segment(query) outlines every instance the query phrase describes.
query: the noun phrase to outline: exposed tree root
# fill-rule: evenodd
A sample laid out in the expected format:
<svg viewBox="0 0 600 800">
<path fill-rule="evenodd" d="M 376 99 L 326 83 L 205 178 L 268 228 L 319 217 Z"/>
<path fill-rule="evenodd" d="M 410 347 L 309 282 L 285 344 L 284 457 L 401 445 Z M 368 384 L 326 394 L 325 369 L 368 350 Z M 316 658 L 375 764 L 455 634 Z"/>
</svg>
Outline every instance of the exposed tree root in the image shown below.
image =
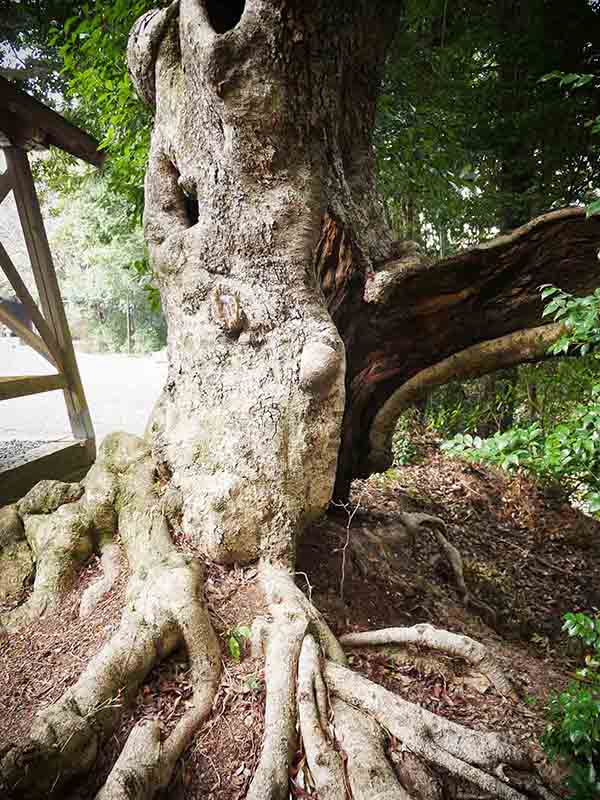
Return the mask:
<svg viewBox="0 0 600 800">
<path fill-rule="evenodd" d="M 422 623 L 406 628 L 391 628 L 367 632 L 346 634 L 340 638 L 341 644 L 351 647 L 391 645 L 395 644 L 402 645 L 411 644 L 465 659 L 469 664 L 485 675 L 500 694 L 516 699 L 515 691 L 497 662 L 485 646 L 469 637 L 438 629 L 426 623 Z"/>
<path fill-rule="evenodd" d="M 121 567 L 120 548 L 117 543 L 110 541 L 100 546 L 101 552 L 101 568 L 102 572 L 101 576 L 86 589 L 82 595 L 80 606 L 80 617 L 87 617 L 94 609 L 103 596 L 107 594 L 115 584 L 119 576 Z"/>
<path fill-rule="evenodd" d="M 28 741 L 5 750 L 0 759 L 0 788 L 8 798 L 40 798 L 92 768 L 101 745 L 117 725 L 123 706 L 130 702 L 153 665 L 182 645 L 188 653 L 194 689 L 192 699 L 175 728 L 166 737 L 157 719 L 135 725 L 97 800 L 148 800 L 170 781 L 175 765 L 210 712 L 220 677 L 220 648 L 203 601 L 203 572 L 199 561 L 178 551 L 172 543 L 155 484 L 154 465 L 145 442 L 122 434 L 107 438 L 81 492 L 77 486 L 53 482 L 29 494 L 18 508 L 36 558 L 38 571 L 32 597 L 5 621 L 10 627 L 55 605 L 74 582 L 79 567 L 93 551 L 100 555 L 103 575 L 82 594 L 81 614 L 90 614 L 99 598 L 113 585 L 125 555 L 129 568 L 126 603 L 117 631 L 63 696 L 36 716 Z M 346 668 L 343 646 L 411 644 L 458 655 L 487 675 L 500 694 L 513 695 L 511 686 L 486 648 L 472 639 L 424 625 L 349 635 L 337 640 L 318 611 L 294 583 L 292 570 L 264 561 L 258 570 L 270 617 L 254 621 L 253 640 L 264 651 L 266 688 L 265 731 L 260 759 L 247 795 L 250 800 L 283 800 L 289 796 L 289 772 L 300 737 L 306 755 L 305 784 L 323 800 L 435 800 L 442 796 L 435 772 L 436 767 L 503 800 L 522 800 L 526 796 L 550 797 L 531 776 L 523 776 L 530 766 L 523 754 L 495 734 L 474 732 L 411 704 Z M 433 525 L 438 541 L 462 576 L 462 564 L 439 529 L 436 518 L 409 514 L 405 524 L 416 530 Z M 389 753 L 389 733 L 403 749 Z"/>
<path fill-rule="evenodd" d="M 255 638 L 261 642 L 265 653 L 265 670 L 267 694 L 265 712 L 265 735 L 260 760 L 248 793 L 248 800 L 260 800 L 287 796 L 289 767 L 296 748 L 296 682 L 301 649 L 306 635 L 310 632 L 318 639 L 324 652 L 336 661 L 346 662 L 343 650 L 319 613 L 294 583 L 292 575 L 286 569 L 263 564 L 259 572 L 272 619 L 269 623 L 262 620 L 255 624 Z"/>
<path fill-rule="evenodd" d="M 404 748 L 401 752 L 395 751 L 390 754 L 396 773 L 401 784 L 407 791 L 410 797 L 416 800 L 443 800 L 443 792 L 441 783 L 429 765 L 417 756 Z"/>
<path fill-rule="evenodd" d="M 0 780 L 8 796 L 37 798 L 93 766 L 100 744 L 116 726 L 122 706 L 131 698 L 154 664 L 184 644 L 191 663 L 195 689 L 191 706 L 167 739 L 160 743 L 157 724 L 136 727 L 100 796 L 104 798 L 151 797 L 157 789 L 168 784 L 175 763 L 210 710 L 220 675 L 220 649 L 202 601 L 202 570 L 197 562 L 180 554 L 173 546 L 154 489 L 154 468 L 146 444 L 135 437 L 117 434 L 104 441 L 98 461 L 86 482 L 82 499 L 60 507 L 43 520 L 30 502 L 25 520 L 26 531 L 36 546 L 39 574 L 25 612 L 20 609 L 6 620 L 9 627 L 56 602 L 73 582 L 77 564 L 91 554 L 94 534 L 103 544 L 104 586 L 110 585 L 116 568 L 116 555 L 109 538 L 114 516 L 113 504 L 118 508 L 118 529 L 130 567 L 126 604 L 118 630 L 59 701 L 37 715 L 28 741 L 5 751 L 0 764 Z M 84 610 L 90 610 L 90 592 L 84 594 Z M 94 585 L 91 600 L 100 591 Z"/>
<path fill-rule="evenodd" d="M 424 531 L 431 531 L 438 545 L 448 561 L 453 572 L 457 587 L 464 597 L 468 594 L 468 589 L 465 583 L 462 558 L 458 549 L 451 544 L 444 534 L 446 529 L 444 521 L 438 517 L 421 513 L 402 513 L 402 520 L 409 534 L 414 548 L 420 534 Z"/>
<path fill-rule="evenodd" d="M 463 561 L 460 551 L 445 537 L 446 526 L 442 518 L 422 513 L 402 513 L 402 520 L 410 536 L 414 546 L 417 540 L 418 535 L 425 531 L 431 532 L 451 568 L 458 589 L 465 605 L 470 607 L 484 619 L 488 624 L 494 626 L 496 622 L 496 614 L 489 606 L 471 594 L 465 581 Z"/>
<path fill-rule="evenodd" d="M 266 651 L 265 671 L 267 687 L 264 739 L 260 762 L 248 795 L 251 800 L 287 798 L 287 780 L 298 727 L 306 755 L 309 785 L 325 800 L 361 799 L 400 800 L 441 797 L 439 786 L 426 764 L 434 766 L 503 800 L 523 800 L 526 796 L 517 788 L 525 784 L 517 775 L 532 768 L 526 755 L 496 734 L 474 732 L 406 701 L 335 662 L 324 658 L 330 637 L 321 635 L 321 649 L 318 643 L 318 616 L 284 570 L 263 567 L 262 574 L 272 619 L 259 629 Z M 501 693 L 513 695 L 510 684 L 486 649 L 472 639 L 423 625 L 341 637 L 344 644 L 412 643 L 459 655 L 485 673 Z M 410 757 L 397 759 L 396 772 L 386 752 L 386 730 L 393 735 Z M 527 796 L 549 797 L 533 777 L 527 785 Z M 508 777 L 508 767 L 515 771 L 515 776 Z"/>
<path fill-rule="evenodd" d="M 339 665 L 328 662 L 325 667 L 325 678 L 331 692 L 347 703 L 369 714 L 404 746 L 414 754 L 456 776 L 503 800 L 523 800 L 524 795 L 495 775 L 506 764 L 518 770 L 529 770 L 531 766 L 527 757 L 496 734 L 476 732 L 447 720 L 402 699 L 383 688 Z M 539 790 L 536 796 L 547 797 L 545 790 Z"/>
<path fill-rule="evenodd" d="M 409 513 L 405 512 L 400 515 L 402 524 L 396 528 L 372 531 L 363 526 L 357 531 L 359 535 L 353 537 L 349 542 L 356 566 L 363 575 L 367 575 L 369 563 L 378 572 L 386 562 L 386 549 L 397 550 L 400 544 L 406 549 L 408 537 L 408 546 L 415 550 L 419 537 L 426 533 L 431 534 L 451 569 L 455 584 L 461 596 L 462 602 L 482 617 L 488 625 L 495 627 L 497 622 L 496 614 L 492 608 L 471 593 L 465 581 L 463 560 L 460 552 L 446 537 L 446 526 L 442 518 L 422 513 Z"/>
<path fill-rule="evenodd" d="M 346 795 L 347 778 L 340 752 L 334 748 L 333 726 L 329 724 L 329 706 L 326 686 L 322 675 L 321 656 L 317 643 L 311 635 L 307 635 L 303 641 L 298 670 L 298 718 L 311 781 L 321 800 L 335 800 Z"/>
<path fill-rule="evenodd" d="M 410 796 L 399 783 L 391 764 L 387 758 L 385 749 L 386 739 L 385 732 L 375 719 L 343 701 L 338 697 L 333 697 L 332 707 L 339 744 L 346 755 L 349 784 L 353 800 L 410 800 Z"/>
</svg>

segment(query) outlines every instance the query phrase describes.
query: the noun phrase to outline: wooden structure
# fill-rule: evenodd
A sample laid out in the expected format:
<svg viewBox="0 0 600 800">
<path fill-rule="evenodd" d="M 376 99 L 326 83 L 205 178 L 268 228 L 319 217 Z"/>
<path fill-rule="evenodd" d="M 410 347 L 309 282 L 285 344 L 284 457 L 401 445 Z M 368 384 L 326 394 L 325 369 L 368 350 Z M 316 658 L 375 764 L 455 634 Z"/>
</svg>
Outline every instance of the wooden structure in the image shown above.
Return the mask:
<svg viewBox="0 0 600 800">
<path fill-rule="evenodd" d="M 0 204 L 12 192 L 14 197 L 39 297 L 39 306 L 34 300 L 6 250 L 0 242 L 0 266 L 35 327 L 34 332 L 5 306 L 0 306 L 0 321 L 49 362 L 55 371 L 49 375 L 0 377 L 0 401 L 59 389 L 63 390 L 74 440 L 52 445 L 32 454 L 24 463 L 0 471 L 0 505 L 20 496 L 39 480 L 45 478 L 70 478 L 83 473 L 95 459 L 95 436 L 77 364 L 54 266 L 28 158 L 27 152 L 55 146 L 96 166 L 101 166 L 104 157 L 90 136 L 38 101 L 18 90 L 13 84 L 0 77 L 0 144 L 6 159 L 7 169 L 0 177 Z"/>
</svg>

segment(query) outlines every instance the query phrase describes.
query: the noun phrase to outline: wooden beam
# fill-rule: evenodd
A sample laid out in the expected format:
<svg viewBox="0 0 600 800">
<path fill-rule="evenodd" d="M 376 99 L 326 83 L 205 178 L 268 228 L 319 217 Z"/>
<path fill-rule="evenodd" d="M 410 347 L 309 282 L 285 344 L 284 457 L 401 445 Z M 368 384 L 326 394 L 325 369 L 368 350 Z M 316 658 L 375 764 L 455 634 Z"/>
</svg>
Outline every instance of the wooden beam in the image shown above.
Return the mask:
<svg viewBox="0 0 600 800">
<path fill-rule="evenodd" d="M 0 242 L 0 267 L 6 276 L 20 301 L 24 306 L 51 354 L 57 367 L 62 369 L 63 359 L 62 353 L 55 336 L 41 313 L 3 245 Z"/>
<path fill-rule="evenodd" d="M 27 376 L 18 376 L 0 377 L 0 401 L 20 397 L 66 388 L 67 382 L 65 376 L 60 374 L 53 375 Z"/>
<path fill-rule="evenodd" d="M 8 171 L 6 171 L 0 175 L 0 205 L 12 189 L 12 182 Z"/>
<path fill-rule="evenodd" d="M 17 148 L 7 148 L 5 152 L 9 172 L 13 182 L 15 199 L 36 284 L 44 317 L 56 339 L 62 355 L 62 369 L 67 379 L 65 398 L 73 435 L 76 439 L 95 440 L 94 431 L 77 363 L 56 274 L 27 154 Z"/>
<path fill-rule="evenodd" d="M 53 145 L 96 166 L 101 166 L 106 155 L 98 149 L 98 143 L 88 134 L 68 121 L 59 114 L 20 90 L 13 83 L 0 76 L 0 130 L 11 145 L 28 147 L 45 147 Z"/>
<path fill-rule="evenodd" d="M 23 322 L 16 317 L 4 306 L 0 303 L 0 321 L 21 339 L 24 343 L 28 345 L 55 367 L 59 367 L 47 346 L 41 338 L 30 330 Z"/>
<path fill-rule="evenodd" d="M 82 479 L 94 461 L 95 453 L 93 442 L 78 442 L 68 441 L 49 443 L 29 452 L 17 463 L 13 463 L 4 468 L 0 467 L 0 506 L 14 502 L 24 496 L 35 484 L 44 479 L 57 479 L 65 481 L 74 481 Z"/>
</svg>

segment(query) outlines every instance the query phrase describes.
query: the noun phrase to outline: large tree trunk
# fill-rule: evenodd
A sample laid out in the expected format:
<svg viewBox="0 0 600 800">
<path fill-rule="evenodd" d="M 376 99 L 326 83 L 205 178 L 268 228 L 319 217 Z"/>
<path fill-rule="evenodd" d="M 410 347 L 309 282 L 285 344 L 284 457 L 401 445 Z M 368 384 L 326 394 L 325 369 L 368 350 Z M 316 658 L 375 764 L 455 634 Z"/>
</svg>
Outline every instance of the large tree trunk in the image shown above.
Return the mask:
<svg viewBox="0 0 600 800">
<path fill-rule="evenodd" d="M 226 17 L 221 3 L 182 0 L 179 21 L 164 32 L 154 73 L 142 56 L 152 35 L 159 35 L 168 11 L 140 24 L 129 53 L 134 73 L 156 112 L 146 190 L 145 227 L 169 329 L 169 379 L 153 424 L 155 454 L 172 472 L 172 485 L 181 491 L 184 524 L 196 532 L 207 555 L 222 561 L 247 561 L 262 555 L 291 564 L 294 532 L 327 507 L 333 487 L 344 402 L 344 346 L 326 308 L 314 268 L 314 252 L 320 236 L 327 241 L 330 281 L 350 263 L 363 272 L 390 253 L 374 181 L 374 160 L 371 140 L 378 84 L 397 13 L 395 3 L 313 3 L 248 3 L 242 18 Z"/>
<path fill-rule="evenodd" d="M 344 668 L 344 652 L 318 612 L 294 584 L 296 541 L 307 521 L 327 510 L 336 477 L 342 495 L 353 477 L 383 466 L 386 437 L 400 405 L 437 381 L 539 355 L 554 331 L 509 335 L 538 321 L 537 283 L 556 278 L 557 255 L 569 260 L 571 285 L 586 286 L 596 225 L 573 213 L 544 220 L 508 239 L 433 267 L 423 263 L 413 246 L 392 243 L 376 193 L 372 133 L 377 89 L 399 9 L 393 0 L 231 0 L 182 0 L 140 19 L 132 32 L 128 60 L 137 89 L 156 110 L 146 188 L 145 229 L 168 323 L 169 376 L 144 440 L 122 434 L 107 437 L 83 486 L 44 482 L 0 518 L 4 540 L 27 539 L 37 558 L 35 586 L 27 601 L 2 620 L 8 630 L 56 608 L 91 552 L 101 555 L 104 576 L 84 592 L 80 610 L 87 615 L 114 583 L 122 553 L 130 566 L 126 602 L 118 630 L 59 701 L 38 713 L 29 739 L 0 753 L 0 788 L 9 797 L 40 797 L 92 767 L 100 746 L 116 727 L 122 702 L 131 700 L 156 661 L 185 646 L 195 691 L 176 727 L 163 738 L 157 720 L 135 727 L 98 798 L 105 800 L 148 798 L 169 783 L 175 764 L 209 714 L 220 679 L 220 646 L 203 599 L 202 560 L 258 563 L 258 581 L 270 617 L 255 622 L 254 642 L 263 649 L 267 692 L 263 750 L 247 796 L 253 800 L 288 798 L 288 774 L 299 730 L 308 764 L 321 800 L 355 798 L 439 797 L 439 786 L 423 792 L 426 760 L 500 798 L 525 800 L 503 768 L 529 766 L 522 753 L 493 734 L 475 733 L 403 701 Z M 512 688 L 486 650 L 471 639 L 424 626 L 387 630 L 347 644 L 411 643 L 460 656 L 486 673 L 498 693 L 512 695 Z M 431 526 L 466 595 L 461 559 L 436 518 L 405 514 L 407 530 Z M 387 760 L 382 729 L 390 731 L 414 757 L 414 765 L 397 777 Z M 180 524 L 188 548 L 172 536 L 171 524 Z M 548 796 L 530 785 L 527 796 Z"/>
</svg>

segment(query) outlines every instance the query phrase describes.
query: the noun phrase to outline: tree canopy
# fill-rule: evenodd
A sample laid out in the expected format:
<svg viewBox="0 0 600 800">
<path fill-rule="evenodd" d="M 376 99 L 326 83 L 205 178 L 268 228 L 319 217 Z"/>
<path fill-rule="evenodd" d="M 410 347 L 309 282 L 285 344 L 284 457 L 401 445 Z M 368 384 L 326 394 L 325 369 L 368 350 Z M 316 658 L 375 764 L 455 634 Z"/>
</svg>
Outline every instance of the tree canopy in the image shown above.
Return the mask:
<svg viewBox="0 0 600 800">
<path fill-rule="evenodd" d="M 584 0 L 567 9 L 562 2 L 457 2 L 408 2 L 397 43 L 391 55 L 380 105 L 379 150 L 380 172 L 390 214 L 400 234 L 418 238 L 433 237 L 438 250 L 448 251 L 447 236 L 458 245 L 472 244 L 494 229 L 511 229 L 540 213 L 561 206 L 585 202 L 598 184 L 599 150 L 590 123 L 598 112 L 600 100 L 597 77 L 580 90 L 563 91 L 556 82 L 544 80 L 553 71 L 598 73 L 598 56 L 593 44 L 600 38 L 600 15 Z"/>
<path fill-rule="evenodd" d="M 600 110 L 598 55 L 593 46 L 600 37 L 600 15 L 594 3 L 579 0 L 567 10 L 560 0 L 526 2 L 474 0 L 450 3 L 433 0 L 408 0 L 399 6 L 400 30 L 389 56 L 379 107 L 377 138 L 380 183 L 390 218 L 400 238 L 414 238 L 443 255 L 458 247 L 472 244 L 494 231 L 513 228 L 537 214 L 566 205 L 584 203 L 595 197 L 599 170 L 599 149 L 591 123 Z M 50 1 L 38 3 L 5 4 L 0 39 L 4 42 L 3 65 L 18 63 L 24 87 L 59 105 L 64 113 L 99 138 L 111 156 L 106 166 L 111 187 L 125 196 L 135 217 L 142 210 L 143 176 L 148 153 L 151 116 L 134 93 L 126 71 L 125 49 L 130 26 L 145 11 L 157 5 L 149 0 L 79 3 Z M 558 80 L 545 80 L 553 74 L 589 74 L 587 84 L 560 86 Z M 51 161 L 45 169 L 55 181 L 69 187 L 62 164 L 53 169 Z"/>
</svg>

